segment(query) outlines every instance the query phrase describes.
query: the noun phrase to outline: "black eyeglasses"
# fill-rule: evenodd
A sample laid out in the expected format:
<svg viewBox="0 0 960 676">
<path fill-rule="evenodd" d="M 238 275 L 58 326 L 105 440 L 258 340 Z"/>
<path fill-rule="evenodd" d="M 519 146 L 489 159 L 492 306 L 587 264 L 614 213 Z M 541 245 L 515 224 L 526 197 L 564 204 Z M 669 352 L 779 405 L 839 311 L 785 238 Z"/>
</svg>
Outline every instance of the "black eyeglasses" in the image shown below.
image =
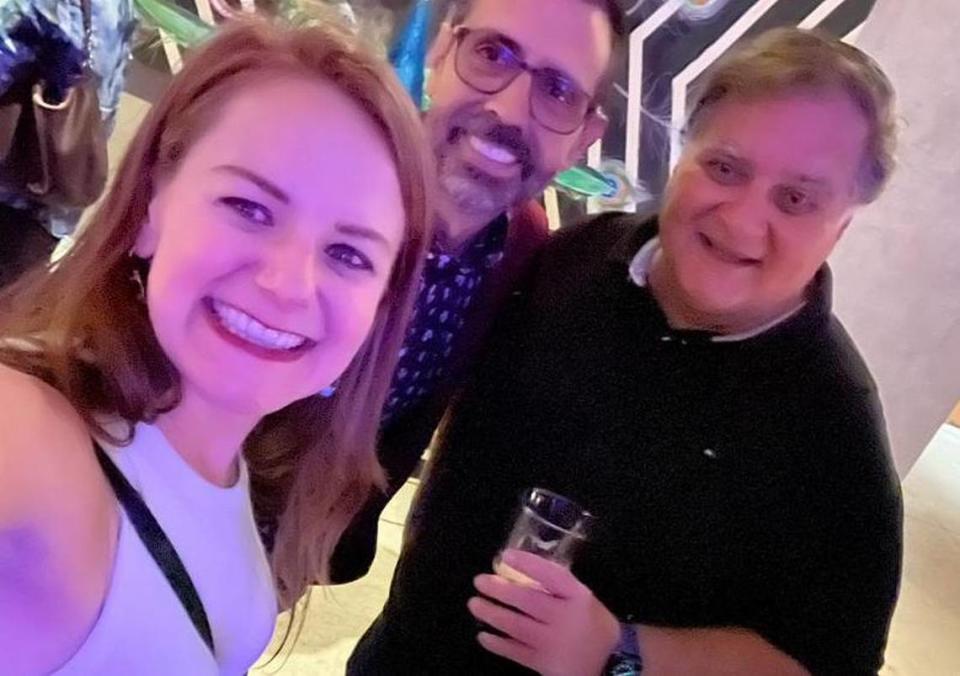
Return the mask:
<svg viewBox="0 0 960 676">
<path fill-rule="evenodd" d="M 553 68 L 533 68 L 516 54 L 516 48 L 508 38 L 494 31 L 468 28 L 462 25 L 456 29 L 454 35 L 457 42 L 455 61 L 455 68 L 458 76 L 465 84 L 484 94 L 495 94 L 504 90 L 523 72 L 531 73 L 532 80 L 530 95 L 530 114 L 543 127 L 560 134 L 571 134 L 581 126 L 588 115 L 598 108 L 587 93 L 565 73 Z"/>
</svg>

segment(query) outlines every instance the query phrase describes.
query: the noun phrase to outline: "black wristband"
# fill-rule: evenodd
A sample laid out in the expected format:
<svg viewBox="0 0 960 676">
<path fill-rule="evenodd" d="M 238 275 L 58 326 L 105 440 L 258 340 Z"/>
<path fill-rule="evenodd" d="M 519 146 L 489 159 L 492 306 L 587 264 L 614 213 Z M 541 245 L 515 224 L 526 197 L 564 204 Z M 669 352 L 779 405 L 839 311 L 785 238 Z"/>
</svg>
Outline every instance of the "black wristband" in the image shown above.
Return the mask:
<svg viewBox="0 0 960 676">
<path fill-rule="evenodd" d="M 628 655 L 621 653 L 614 653 L 609 659 L 604 669 L 603 676 L 638 676 L 642 673 L 643 667 L 642 659 L 637 655 Z"/>
<path fill-rule="evenodd" d="M 604 676 L 636 676 L 642 673 L 643 663 L 640 653 L 636 630 L 632 624 L 620 623 L 620 636 L 617 646 L 606 664 L 604 671 Z"/>
</svg>

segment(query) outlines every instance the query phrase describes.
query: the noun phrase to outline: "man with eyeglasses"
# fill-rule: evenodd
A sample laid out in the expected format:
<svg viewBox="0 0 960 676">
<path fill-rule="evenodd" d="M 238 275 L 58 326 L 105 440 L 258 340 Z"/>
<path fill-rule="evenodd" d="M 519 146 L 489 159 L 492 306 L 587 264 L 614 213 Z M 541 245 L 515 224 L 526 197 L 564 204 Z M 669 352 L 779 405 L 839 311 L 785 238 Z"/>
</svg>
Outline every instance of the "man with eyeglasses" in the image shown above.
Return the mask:
<svg viewBox="0 0 960 676">
<path fill-rule="evenodd" d="M 427 57 L 431 73 L 426 89 L 432 105 L 423 118 L 437 159 L 436 235 L 425 264 L 418 301 L 384 409 L 379 457 L 389 481 L 386 492 L 373 494 L 339 542 L 331 563 L 331 582 L 344 584 L 366 574 L 375 555 L 378 518 L 386 503 L 414 472 L 456 387 L 461 384 L 501 305 L 548 236 L 545 215 L 535 199 L 556 173 L 582 160 L 589 146 L 601 137 L 607 123 L 599 106 L 611 84 L 610 69 L 623 32 L 622 15 L 615 0 L 454 0 Z"/>
</svg>

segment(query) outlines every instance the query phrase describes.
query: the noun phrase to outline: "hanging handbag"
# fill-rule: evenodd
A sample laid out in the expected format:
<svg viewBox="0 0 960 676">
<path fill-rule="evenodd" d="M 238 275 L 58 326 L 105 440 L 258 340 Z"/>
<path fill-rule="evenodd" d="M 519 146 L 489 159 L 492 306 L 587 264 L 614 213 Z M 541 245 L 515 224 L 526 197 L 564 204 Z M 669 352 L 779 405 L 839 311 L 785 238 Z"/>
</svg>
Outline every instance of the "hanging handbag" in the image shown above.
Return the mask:
<svg viewBox="0 0 960 676">
<path fill-rule="evenodd" d="M 96 201 L 105 187 L 108 167 L 106 132 L 102 120 L 97 92 L 98 78 L 91 69 L 92 0 L 81 0 L 85 36 L 83 73 L 79 81 L 69 88 L 61 103 L 50 103 L 44 97 L 44 81 L 27 81 L 13 84 L 0 99 L 0 187 L 3 191 L 16 194 L 44 206 L 62 208 L 82 208 Z"/>
</svg>

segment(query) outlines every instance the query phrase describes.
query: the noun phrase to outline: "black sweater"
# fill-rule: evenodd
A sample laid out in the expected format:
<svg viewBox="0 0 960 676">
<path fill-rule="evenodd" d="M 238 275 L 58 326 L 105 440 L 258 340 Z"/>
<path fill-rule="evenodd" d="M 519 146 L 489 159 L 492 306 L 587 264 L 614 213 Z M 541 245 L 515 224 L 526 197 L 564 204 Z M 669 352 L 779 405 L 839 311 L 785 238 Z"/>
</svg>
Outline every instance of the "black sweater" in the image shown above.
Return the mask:
<svg viewBox="0 0 960 676">
<path fill-rule="evenodd" d="M 629 280 L 627 268 L 635 252 L 657 232 L 655 220 L 639 225 L 624 216 L 605 216 L 562 234 L 547 248 L 532 282 L 499 324 L 488 350 L 443 435 L 413 514 L 388 604 L 353 658 L 349 674 L 510 673 L 523 670 L 485 653 L 475 641 L 476 627 L 466 608 L 474 575 L 485 571 L 506 538 L 522 489 L 539 485 L 573 498 L 597 516 L 600 523 L 573 571 L 615 613 L 626 621 L 672 627 L 746 627 L 819 674 L 869 674 L 879 669 L 899 584 L 902 542 L 902 505 L 875 386 L 852 342 L 830 310 L 830 275 L 826 266 L 810 286 L 808 304 L 790 319 L 759 336 L 738 342 L 713 342 L 707 334 L 671 330 L 652 295 Z"/>
</svg>

